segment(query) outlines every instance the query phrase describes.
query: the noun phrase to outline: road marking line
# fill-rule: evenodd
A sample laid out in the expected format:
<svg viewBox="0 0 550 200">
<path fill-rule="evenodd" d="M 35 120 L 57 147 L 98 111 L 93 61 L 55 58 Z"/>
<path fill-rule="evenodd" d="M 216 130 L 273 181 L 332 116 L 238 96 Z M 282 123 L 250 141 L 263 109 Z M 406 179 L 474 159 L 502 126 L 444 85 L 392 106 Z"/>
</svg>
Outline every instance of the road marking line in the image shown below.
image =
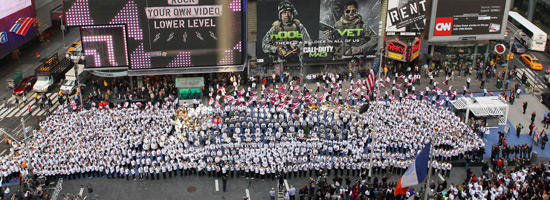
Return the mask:
<svg viewBox="0 0 550 200">
<path fill-rule="evenodd" d="M 489 170 L 490 172 L 494 172 L 493 171 L 490 167 Z"/>
<path fill-rule="evenodd" d="M 26 112 L 28 112 L 28 107 L 31 106 L 31 107 L 34 106 L 31 102 L 28 102 L 25 106 L 21 107 L 23 108 L 21 109 L 20 110 L 15 116 L 15 117 L 19 117 L 25 113 Z"/>
<path fill-rule="evenodd" d="M 1 155 L 3 155 L 7 150 L 8 149 L 4 149 L 0 154 Z"/>
<path fill-rule="evenodd" d="M 251 200 L 250 196 L 249 189 L 245 189 L 246 195 L 248 198 L 248 200 Z"/>
<path fill-rule="evenodd" d="M 32 110 L 33 109 L 32 115 L 35 116 L 39 113 L 37 112 L 39 112 L 44 109 L 41 109 L 37 106 L 33 106 Z"/>
<path fill-rule="evenodd" d="M 5 117 L 15 109 L 16 109 L 16 105 L 14 105 L 10 108 L 0 116 L 0 117 L 4 118 Z"/>
<path fill-rule="evenodd" d="M 527 75 L 527 78 L 529 81 L 533 86 L 534 87 L 541 89 L 544 89 L 548 87 L 544 84 L 543 85 L 543 81 L 537 80 L 539 79 L 535 78 L 536 76 L 532 71 L 528 69 L 523 68 L 519 70 L 521 71 L 523 76 L 523 74 Z M 542 84 L 540 83 L 542 82 Z"/>
<path fill-rule="evenodd" d="M 289 192 L 289 187 L 287 179 L 284 179 L 284 184 L 287 192 L 288 190 Z"/>
<path fill-rule="evenodd" d="M 218 179 L 215 179 L 215 188 L 216 192 L 219 192 L 219 184 Z"/>
<path fill-rule="evenodd" d="M 15 95 L 12 95 L 8 100 L 8 102 L 11 102 L 15 100 Z"/>
<path fill-rule="evenodd" d="M 40 116 L 44 115 L 46 110 L 45 109 L 41 109 L 43 110 L 39 110 L 41 111 L 35 115 Z"/>
<path fill-rule="evenodd" d="M 443 181 L 445 180 L 441 174 L 439 172 L 438 174 L 439 178 Z"/>
</svg>

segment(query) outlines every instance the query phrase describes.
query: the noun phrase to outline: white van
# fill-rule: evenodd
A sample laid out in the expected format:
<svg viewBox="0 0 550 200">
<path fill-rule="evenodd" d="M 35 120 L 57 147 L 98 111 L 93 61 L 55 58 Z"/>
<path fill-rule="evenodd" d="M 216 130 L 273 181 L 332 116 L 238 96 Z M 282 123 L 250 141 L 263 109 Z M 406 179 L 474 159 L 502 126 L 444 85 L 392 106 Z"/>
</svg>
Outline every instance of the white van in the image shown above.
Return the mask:
<svg viewBox="0 0 550 200">
<path fill-rule="evenodd" d="M 86 82 L 88 80 L 91 75 L 88 71 L 83 71 L 84 65 L 82 64 L 76 64 L 76 67 L 78 67 L 78 73 L 79 74 L 75 75 L 75 68 L 70 69 L 65 75 L 65 78 L 61 85 L 60 91 L 64 94 L 73 94 L 76 90 L 76 83 L 77 77 L 75 76 L 78 76 L 78 81 L 82 84 Z"/>
</svg>

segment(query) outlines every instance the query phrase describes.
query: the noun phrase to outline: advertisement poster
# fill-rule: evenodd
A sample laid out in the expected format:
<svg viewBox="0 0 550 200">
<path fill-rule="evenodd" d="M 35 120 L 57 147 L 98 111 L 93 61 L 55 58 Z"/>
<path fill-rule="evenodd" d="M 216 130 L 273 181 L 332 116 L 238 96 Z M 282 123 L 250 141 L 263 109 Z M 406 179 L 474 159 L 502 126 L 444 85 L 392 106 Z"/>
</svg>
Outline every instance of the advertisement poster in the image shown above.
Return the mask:
<svg viewBox="0 0 550 200">
<path fill-rule="evenodd" d="M 386 32 L 415 32 L 419 33 L 423 31 L 425 27 L 425 23 L 427 7 L 426 3 L 427 4 L 426 0 L 388 0 L 388 6 Z"/>
<path fill-rule="evenodd" d="M 505 31 L 509 8 L 509 1 L 503 0 L 464 0 L 460 1 L 450 0 L 435 0 L 434 4 L 430 34 L 430 40 L 466 40 L 497 39 L 502 38 Z"/>
<path fill-rule="evenodd" d="M 244 1 L 187 0 L 154 1 L 150 0 L 64 0 L 63 5 L 67 26 L 125 25 L 127 29 L 128 62 L 131 70 L 170 68 L 203 67 L 238 65 L 244 64 L 246 52 L 242 44 L 244 37 Z M 116 63 L 108 62 L 109 66 Z M 117 56 L 124 56 L 124 54 L 117 54 Z M 119 64 L 123 62 L 115 62 Z"/>
<path fill-rule="evenodd" d="M 420 53 L 421 40 L 418 38 L 416 38 L 411 47 L 410 45 L 408 52 L 408 56 L 407 60 L 409 61 L 413 61 L 414 60 L 418 57 L 419 57 Z"/>
<path fill-rule="evenodd" d="M 267 62 L 275 63 L 328 61 L 333 60 L 345 60 L 357 57 L 373 57 L 378 47 L 378 34 L 380 15 L 380 0 L 365 1 L 333 0 L 291 1 L 269 0 L 258 0 L 258 13 L 266 13 L 258 16 L 258 33 L 257 56 Z"/>
<path fill-rule="evenodd" d="M 36 17 L 35 10 L 31 0 L 16 0 L 14 1 L 9 1 L 3 2 L 0 6 L 0 59 L 15 51 L 20 46 L 24 44 L 28 41 L 35 37 L 38 33 L 33 24 L 28 30 L 24 36 L 9 31 L 20 18 L 25 18 L 29 17 L 34 18 Z"/>
</svg>

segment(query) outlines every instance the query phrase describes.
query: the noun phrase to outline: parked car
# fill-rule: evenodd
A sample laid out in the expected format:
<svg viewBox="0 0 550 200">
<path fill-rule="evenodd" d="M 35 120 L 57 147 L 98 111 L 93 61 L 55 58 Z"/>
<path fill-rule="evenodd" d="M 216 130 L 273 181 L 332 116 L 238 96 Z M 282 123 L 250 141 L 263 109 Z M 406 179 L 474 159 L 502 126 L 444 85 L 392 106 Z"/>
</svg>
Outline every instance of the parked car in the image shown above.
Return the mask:
<svg viewBox="0 0 550 200">
<path fill-rule="evenodd" d="M 13 92 L 14 95 L 19 95 L 17 96 L 25 95 L 28 91 L 32 90 L 33 87 L 37 80 L 37 77 L 33 75 L 34 76 L 30 76 L 21 80 L 19 84 L 15 88 Z"/>
<path fill-rule="evenodd" d="M 512 49 L 512 52 L 516 53 L 521 54 L 525 53 L 525 47 L 519 43 L 513 43 L 512 47 L 511 51 Z"/>
<path fill-rule="evenodd" d="M 521 56 L 521 60 L 529 67 L 534 70 L 542 70 L 543 68 L 542 64 L 541 63 L 534 55 L 530 54 L 522 54 Z"/>
</svg>

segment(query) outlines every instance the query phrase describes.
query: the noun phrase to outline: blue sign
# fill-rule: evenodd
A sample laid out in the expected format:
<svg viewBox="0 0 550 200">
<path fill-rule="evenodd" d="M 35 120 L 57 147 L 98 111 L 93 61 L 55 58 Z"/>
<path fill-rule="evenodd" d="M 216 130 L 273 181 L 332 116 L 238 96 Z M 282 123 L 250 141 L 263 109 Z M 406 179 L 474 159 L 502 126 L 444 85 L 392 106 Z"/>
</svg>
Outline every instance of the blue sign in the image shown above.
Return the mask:
<svg viewBox="0 0 550 200">
<path fill-rule="evenodd" d="M 8 41 L 7 33 L 5 32 L 0 32 L 0 43 L 4 44 L 5 43 Z"/>
</svg>

